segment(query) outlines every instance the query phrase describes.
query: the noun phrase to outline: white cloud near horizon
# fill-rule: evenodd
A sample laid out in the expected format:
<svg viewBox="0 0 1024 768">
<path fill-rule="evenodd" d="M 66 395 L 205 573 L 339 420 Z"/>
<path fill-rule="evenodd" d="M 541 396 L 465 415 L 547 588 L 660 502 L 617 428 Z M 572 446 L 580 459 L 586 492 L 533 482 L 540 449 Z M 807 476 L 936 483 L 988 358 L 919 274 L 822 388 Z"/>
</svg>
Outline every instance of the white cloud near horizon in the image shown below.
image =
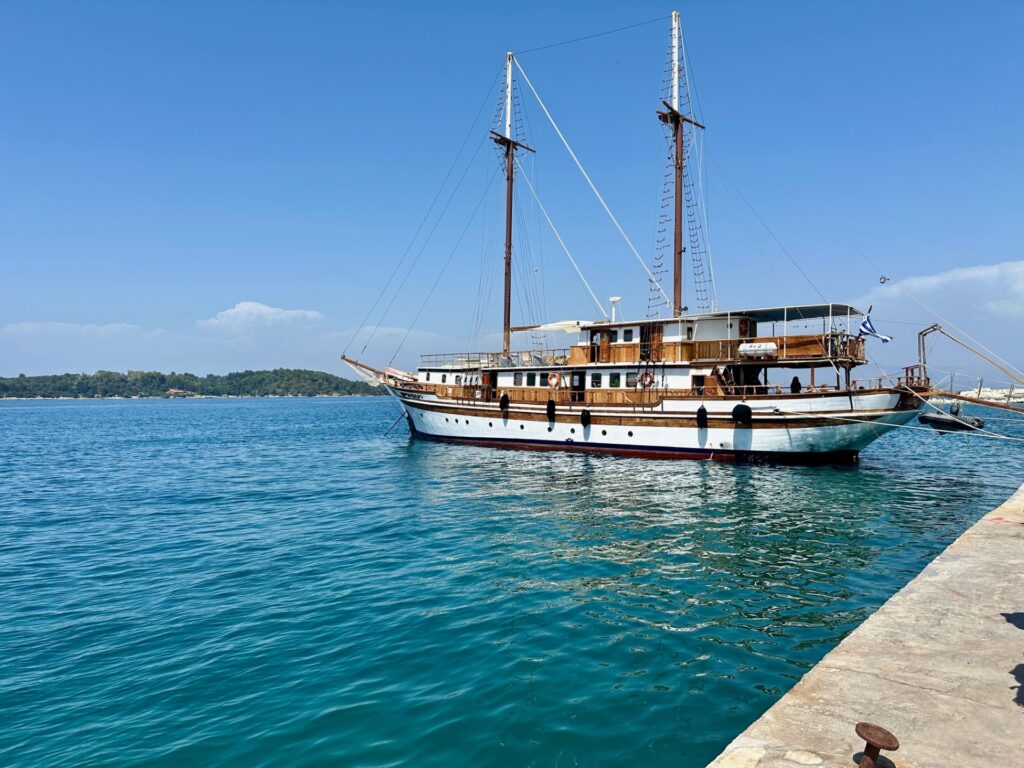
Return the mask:
<svg viewBox="0 0 1024 768">
<path fill-rule="evenodd" d="M 282 367 L 322 370 L 348 375 L 338 358 L 342 351 L 374 365 L 388 365 L 401 345 L 393 364 L 403 369 L 415 368 L 420 353 L 450 352 L 466 346 L 461 332 L 442 334 L 423 329 L 397 326 L 366 327 L 360 330 L 331 327 L 319 311 L 276 307 L 253 301 L 241 301 L 209 318 L 187 323 L 182 330 L 148 329 L 132 322 L 90 323 L 25 321 L 0 325 L 0 375 L 57 373 L 75 371 L 146 369 L 188 371 L 199 374 Z M 916 332 L 936 321 L 955 334 L 954 324 L 1018 367 L 1024 366 L 1024 343 L 1020 342 L 1019 325 L 1024 316 L 1024 259 L 965 267 L 903 278 L 878 286 L 852 303 L 863 310 L 874 304 L 873 318 L 880 332 L 896 336 L 895 343 L 885 345 L 869 340 L 869 353 L 890 371 L 916 362 Z M 935 368 L 989 376 L 993 369 L 956 345 L 938 339 L 928 358 Z M 480 338 L 475 346 L 494 347 L 499 337 L 491 335 Z"/>
<path fill-rule="evenodd" d="M 450 351 L 452 340 L 428 331 L 397 326 L 366 327 L 360 330 L 324 327 L 323 314 L 310 310 L 277 308 L 257 302 L 241 302 L 209 319 L 197 321 L 180 331 L 151 330 L 134 323 L 13 322 L 0 327 L 0 376 L 29 375 L 102 370 L 135 370 L 186 371 L 202 375 L 249 369 L 300 368 L 327 371 L 351 377 L 338 358 L 344 349 L 372 364 L 388 364 L 401 344 L 401 352 L 393 362 L 400 367 L 415 367 L 420 352 Z"/>
<path fill-rule="evenodd" d="M 883 301 L 892 301 L 902 296 L 913 297 L 935 294 L 950 288 L 963 297 L 971 296 L 980 289 L 991 297 L 976 304 L 989 313 L 1004 317 L 1024 317 L 1024 260 L 957 268 L 930 275 L 914 276 L 900 279 L 878 287 L 857 301 L 866 306 Z"/>
<path fill-rule="evenodd" d="M 217 313 L 214 317 L 196 322 L 197 326 L 202 329 L 230 333 L 250 333 L 262 329 L 294 325 L 313 325 L 325 319 L 321 313 L 313 310 L 280 308 L 252 301 L 241 301 L 232 307 Z"/>
<path fill-rule="evenodd" d="M 869 354 L 880 356 L 893 369 L 915 362 L 917 333 L 931 323 L 938 323 L 951 333 L 963 339 L 967 334 L 1018 368 L 1024 368 L 1024 344 L 1020 341 L 1019 326 L 1024 314 L 1024 259 L 956 268 L 930 274 L 905 277 L 877 287 L 852 303 L 865 311 L 872 305 L 876 329 L 895 338 L 895 342 L 883 346 L 869 339 Z M 982 377 L 998 386 L 1007 386 L 1006 376 L 967 351 L 946 340 L 934 337 L 929 341 L 928 363 L 934 380 L 951 371 Z"/>
</svg>

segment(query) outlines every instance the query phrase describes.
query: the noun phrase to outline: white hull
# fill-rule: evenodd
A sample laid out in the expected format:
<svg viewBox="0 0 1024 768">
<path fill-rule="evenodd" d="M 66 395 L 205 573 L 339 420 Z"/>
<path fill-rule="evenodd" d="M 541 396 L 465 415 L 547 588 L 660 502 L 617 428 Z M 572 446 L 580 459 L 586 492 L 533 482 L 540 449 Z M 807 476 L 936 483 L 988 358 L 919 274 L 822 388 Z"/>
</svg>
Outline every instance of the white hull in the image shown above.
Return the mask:
<svg viewBox="0 0 1024 768">
<path fill-rule="evenodd" d="M 900 393 L 884 392 L 850 396 L 787 398 L 781 404 L 776 397 L 770 402 L 722 400 L 703 402 L 710 416 L 707 428 L 696 426 L 696 410 L 702 403 L 691 400 L 668 401 L 654 409 L 635 409 L 588 407 L 593 422 L 585 428 L 581 422 L 583 406 L 559 406 L 554 422 L 548 420 L 544 406 L 516 405 L 504 414 L 497 404 L 450 400 L 392 389 L 407 412 L 413 434 L 434 439 L 511 447 L 589 451 L 680 458 L 761 458 L 778 460 L 827 458 L 850 459 L 881 435 L 911 420 L 918 411 L 898 408 Z M 732 409 L 742 401 L 751 407 L 754 418 L 749 426 L 732 421 Z"/>
</svg>

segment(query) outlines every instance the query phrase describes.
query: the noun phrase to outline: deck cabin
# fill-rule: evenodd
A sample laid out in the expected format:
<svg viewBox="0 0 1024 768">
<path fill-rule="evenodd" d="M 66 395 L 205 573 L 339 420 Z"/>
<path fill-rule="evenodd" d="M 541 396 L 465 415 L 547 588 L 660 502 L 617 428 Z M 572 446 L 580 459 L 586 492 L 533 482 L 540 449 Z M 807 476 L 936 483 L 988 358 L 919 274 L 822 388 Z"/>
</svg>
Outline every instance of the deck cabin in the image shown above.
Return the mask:
<svg viewBox="0 0 1024 768">
<path fill-rule="evenodd" d="M 507 355 L 496 353 L 459 353 L 423 356 L 416 375 L 416 387 L 445 397 L 491 401 L 506 393 L 512 402 L 607 404 L 648 404 L 664 398 L 757 397 L 792 393 L 796 376 L 800 390 L 832 391 L 870 386 L 870 382 L 852 382 L 850 371 L 867 362 L 863 338 L 850 332 L 863 314 L 848 304 L 820 304 L 721 312 L 639 321 L 568 322 L 518 328 L 514 331 L 565 331 L 577 333 L 577 343 L 565 348 L 514 351 Z"/>
</svg>

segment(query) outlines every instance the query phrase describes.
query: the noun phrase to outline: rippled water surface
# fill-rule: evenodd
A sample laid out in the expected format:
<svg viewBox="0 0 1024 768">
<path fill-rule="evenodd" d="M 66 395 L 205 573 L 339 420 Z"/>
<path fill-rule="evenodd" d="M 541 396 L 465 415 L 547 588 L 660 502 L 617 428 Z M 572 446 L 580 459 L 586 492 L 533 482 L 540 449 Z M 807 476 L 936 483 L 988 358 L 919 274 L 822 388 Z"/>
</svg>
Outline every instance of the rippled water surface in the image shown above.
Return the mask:
<svg viewBox="0 0 1024 768">
<path fill-rule="evenodd" d="M 447 446 L 410 441 L 402 423 L 384 438 L 398 411 L 393 400 L 340 399 L 0 402 L 0 713 L 0 765 L 347 765 L 703 765 L 846 634 L 982 513 L 1006 498 L 1024 476 L 1024 445 L 910 431 L 887 436 L 866 452 L 857 468 L 792 468 L 639 460 Z M 1021 421 L 991 421 L 991 427 L 1024 435 Z"/>
</svg>

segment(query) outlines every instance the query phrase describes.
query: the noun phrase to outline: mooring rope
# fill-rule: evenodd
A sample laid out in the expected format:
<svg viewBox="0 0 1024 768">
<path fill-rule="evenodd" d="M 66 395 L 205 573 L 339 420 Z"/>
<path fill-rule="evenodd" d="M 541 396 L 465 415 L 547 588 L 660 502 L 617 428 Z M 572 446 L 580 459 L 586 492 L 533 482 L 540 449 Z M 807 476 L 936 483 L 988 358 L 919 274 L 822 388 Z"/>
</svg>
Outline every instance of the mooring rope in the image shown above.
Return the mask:
<svg viewBox="0 0 1024 768">
<path fill-rule="evenodd" d="M 906 424 L 880 424 L 877 420 L 859 419 L 828 414 L 811 412 L 787 411 L 776 407 L 775 410 L 782 414 L 821 418 L 851 422 L 864 423 L 888 429 L 898 428 L 924 431 L 938 435 L 944 434 L 930 427 L 924 427 Z M 1024 442 L 1024 438 L 1006 435 L 1002 435 L 968 425 L 971 431 L 967 434 L 975 434 L 993 439 L 999 439 L 1017 442 Z"/>
<path fill-rule="evenodd" d="M 1002 435 L 972 425 L 957 416 L 943 410 L 929 401 L 914 390 L 906 389 L 925 405 L 953 419 L 964 426 L 968 427 L 972 432 L 976 432 L 989 437 L 1024 442 L 1024 439 L 1011 436 Z M 892 381 L 897 381 L 899 377 L 894 377 L 888 374 L 882 366 L 868 354 L 865 345 L 865 357 L 883 374 L 883 378 Z"/>
</svg>

